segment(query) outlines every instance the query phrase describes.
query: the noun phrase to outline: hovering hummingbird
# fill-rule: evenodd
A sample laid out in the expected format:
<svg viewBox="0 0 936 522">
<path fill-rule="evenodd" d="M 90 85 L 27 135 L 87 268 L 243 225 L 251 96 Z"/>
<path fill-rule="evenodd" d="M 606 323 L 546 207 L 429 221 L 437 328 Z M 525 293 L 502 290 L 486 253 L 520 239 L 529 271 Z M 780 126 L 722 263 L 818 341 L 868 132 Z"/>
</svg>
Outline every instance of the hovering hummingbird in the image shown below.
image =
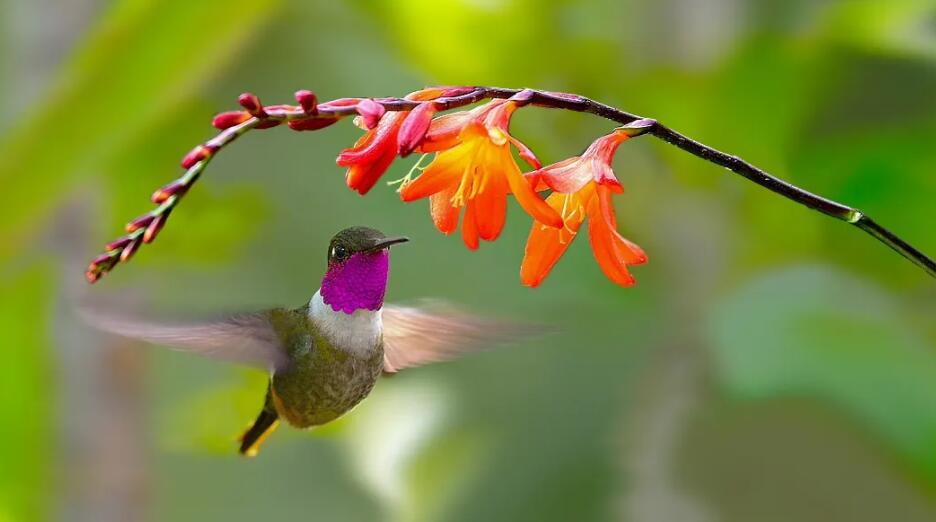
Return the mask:
<svg viewBox="0 0 936 522">
<path fill-rule="evenodd" d="M 157 324 L 99 314 L 89 315 L 90 322 L 102 330 L 215 358 L 268 369 L 270 376 L 263 408 L 252 425 L 240 438 L 240 454 L 254 457 L 266 437 L 275 430 L 281 419 L 298 428 L 310 428 L 331 422 L 349 411 L 369 395 L 381 375 L 432 362 L 447 360 L 465 352 L 524 334 L 525 329 L 453 311 L 434 311 L 383 304 L 388 280 L 390 247 L 409 240 L 404 237 L 388 237 L 373 228 L 353 227 L 341 231 L 332 238 L 328 249 L 327 270 L 319 288 L 306 305 L 293 309 L 280 308 L 233 316 L 209 322 L 181 325 Z"/>
</svg>

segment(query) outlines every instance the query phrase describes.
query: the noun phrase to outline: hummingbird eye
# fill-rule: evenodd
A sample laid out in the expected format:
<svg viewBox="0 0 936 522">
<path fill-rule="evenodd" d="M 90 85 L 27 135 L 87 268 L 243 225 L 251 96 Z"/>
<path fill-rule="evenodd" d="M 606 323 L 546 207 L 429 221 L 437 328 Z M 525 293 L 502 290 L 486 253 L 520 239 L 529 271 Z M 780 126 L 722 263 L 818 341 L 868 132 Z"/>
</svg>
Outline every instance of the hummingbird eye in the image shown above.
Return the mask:
<svg viewBox="0 0 936 522">
<path fill-rule="evenodd" d="M 332 258 L 338 261 L 344 261 L 348 256 L 348 251 L 342 244 L 338 244 L 332 247 Z"/>
</svg>

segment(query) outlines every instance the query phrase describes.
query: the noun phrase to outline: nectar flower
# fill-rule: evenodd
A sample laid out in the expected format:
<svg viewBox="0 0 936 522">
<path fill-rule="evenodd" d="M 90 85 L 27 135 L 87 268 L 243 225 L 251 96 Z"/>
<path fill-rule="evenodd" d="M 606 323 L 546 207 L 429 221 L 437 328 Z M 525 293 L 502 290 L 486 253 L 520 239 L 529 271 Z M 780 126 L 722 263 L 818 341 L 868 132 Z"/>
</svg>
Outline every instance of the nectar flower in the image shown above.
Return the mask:
<svg viewBox="0 0 936 522">
<path fill-rule="evenodd" d="M 363 116 L 366 130 L 365 134 L 356 142 L 354 147 L 342 151 L 337 158 L 337 165 L 349 168 L 346 174 L 346 182 L 349 187 L 362 195 L 366 194 L 389 167 L 399 151 L 398 136 L 401 126 L 410 111 L 399 111 L 387 114 L 383 110 L 383 106 L 372 100 L 361 100 L 357 107 L 359 113 Z M 405 98 L 410 100 L 425 101 L 438 97 L 442 93 L 437 88 L 413 92 Z"/>
<path fill-rule="evenodd" d="M 521 280 L 524 285 L 535 287 L 543 281 L 575 237 L 583 221 L 588 217 L 589 238 L 594 256 L 605 275 L 619 286 L 631 286 L 636 282 L 626 266 L 644 264 L 647 259 L 641 248 L 621 236 L 617 231 L 617 224 L 611 197 L 612 193 L 622 193 L 623 189 L 612 171 L 611 162 L 617 147 L 634 133 L 629 129 L 621 128 L 598 139 L 581 155 L 548 166 L 528 174 L 530 178 L 555 190 L 545 201 L 562 216 L 565 225 L 561 228 L 552 228 L 541 223 L 534 223 L 530 233 L 521 267 Z"/>
<path fill-rule="evenodd" d="M 402 200 L 409 202 L 429 196 L 431 214 L 436 227 L 445 234 L 451 234 L 457 226 L 461 207 L 465 207 L 462 228 L 463 241 L 471 249 L 478 248 L 478 238 L 491 241 L 498 237 L 504 226 L 508 194 L 513 193 L 522 207 L 540 223 L 553 227 L 562 227 L 560 214 L 537 195 L 528 179 L 524 178 L 511 153 L 511 144 L 517 147 L 525 159 L 535 161 L 531 151 L 507 132 L 511 116 L 520 104 L 506 100 L 496 100 L 466 113 L 457 113 L 438 118 L 444 122 L 436 126 L 435 136 L 431 130 L 426 136 L 431 142 L 420 146 L 423 151 L 434 150 L 440 151 L 417 179 L 404 185 L 400 192 Z M 456 133 L 452 130 L 460 126 Z"/>
</svg>

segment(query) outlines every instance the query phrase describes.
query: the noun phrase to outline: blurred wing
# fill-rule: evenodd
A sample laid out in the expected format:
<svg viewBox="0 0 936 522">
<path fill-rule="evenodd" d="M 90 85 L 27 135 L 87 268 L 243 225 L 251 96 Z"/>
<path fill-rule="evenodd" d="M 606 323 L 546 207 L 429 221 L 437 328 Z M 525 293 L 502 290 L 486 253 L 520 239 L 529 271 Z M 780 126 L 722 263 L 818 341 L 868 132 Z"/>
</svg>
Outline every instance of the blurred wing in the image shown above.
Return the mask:
<svg viewBox="0 0 936 522">
<path fill-rule="evenodd" d="M 496 345 L 529 337 L 541 331 L 533 325 L 521 325 L 474 316 L 437 303 L 423 308 L 386 305 L 382 312 L 384 344 L 384 372 L 393 373 L 406 368 L 453 359 L 464 353 L 483 350 Z"/>
<path fill-rule="evenodd" d="M 83 314 L 86 320 L 97 329 L 116 335 L 140 340 L 208 357 L 240 364 L 270 369 L 282 368 L 287 363 L 287 355 L 271 325 L 268 312 L 237 315 L 208 322 L 184 324 L 163 324 L 97 312 Z"/>
</svg>

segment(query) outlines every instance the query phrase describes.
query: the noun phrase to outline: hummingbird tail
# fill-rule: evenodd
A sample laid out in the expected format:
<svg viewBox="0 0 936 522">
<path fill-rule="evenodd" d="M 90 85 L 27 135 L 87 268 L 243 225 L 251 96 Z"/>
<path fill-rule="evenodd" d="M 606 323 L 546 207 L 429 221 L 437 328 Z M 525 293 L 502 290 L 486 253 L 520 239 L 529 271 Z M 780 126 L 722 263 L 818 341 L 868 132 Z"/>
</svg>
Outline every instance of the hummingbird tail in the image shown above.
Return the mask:
<svg viewBox="0 0 936 522">
<path fill-rule="evenodd" d="M 240 437 L 241 444 L 239 450 L 241 454 L 247 457 L 253 457 L 257 455 L 260 446 L 269 435 L 276 429 L 279 424 L 278 415 L 276 412 L 263 409 L 251 427 Z"/>
</svg>

